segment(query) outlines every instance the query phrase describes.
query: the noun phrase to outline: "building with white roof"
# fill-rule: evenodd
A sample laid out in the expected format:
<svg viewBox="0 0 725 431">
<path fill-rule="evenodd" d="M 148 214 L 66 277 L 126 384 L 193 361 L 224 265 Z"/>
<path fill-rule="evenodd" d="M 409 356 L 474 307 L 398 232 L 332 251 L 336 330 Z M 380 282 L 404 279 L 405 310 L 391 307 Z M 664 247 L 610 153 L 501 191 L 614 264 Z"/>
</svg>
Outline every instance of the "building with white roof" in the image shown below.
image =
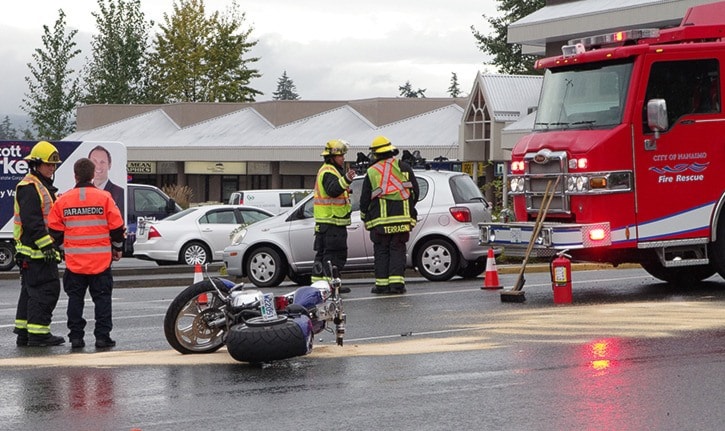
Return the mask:
<svg viewBox="0 0 725 431">
<path fill-rule="evenodd" d="M 505 159 L 500 147 L 500 132 L 503 127 L 527 114 L 537 102 L 541 78 L 528 76 L 486 75 L 478 74 L 469 98 L 382 98 L 348 101 L 276 101 L 245 103 L 184 103 L 165 105 L 89 105 L 78 108 L 77 131 L 64 140 L 122 141 L 128 149 L 128 171 L 133 181 L 149 183 L 161 186 L 170 184 L 187 185 L 193 189 L 195 201 L 224 201 L 234 190 L 266 188 L 312 188 L 322 159 L 320 154 L 327 140 L 338 138 L 348 141 L 350 148 L 346 162 L 354 163 L 358 151 L 367 154 L 369 145 L 377 134 L 386 136 L 401 150 L 418 151 L 428 162 L 438 157 L 461 161 L 463 169 L 476 178 L 483 177 L 485 162 L 496 162 L 501 166 Z M 486 174 L 491 176 L 495 173 L 492 167 Z"/>
</svg>

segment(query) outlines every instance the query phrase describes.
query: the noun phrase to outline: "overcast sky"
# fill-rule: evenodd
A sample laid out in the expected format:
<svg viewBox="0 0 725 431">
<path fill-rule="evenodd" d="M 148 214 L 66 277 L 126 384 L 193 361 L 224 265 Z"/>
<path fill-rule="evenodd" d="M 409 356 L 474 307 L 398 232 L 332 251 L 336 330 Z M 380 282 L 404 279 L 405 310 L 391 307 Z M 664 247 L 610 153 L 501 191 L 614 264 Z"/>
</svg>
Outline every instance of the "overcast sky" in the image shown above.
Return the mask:
<svg viewBox="0 0 725 431">
<path fill-rule="evenodd" d="M 264 93 L 257 101 L 270 100 L 284 70 L 294 83 L 301 98 L 308 100 L 343 100 L 399 96 L 399 87 L 409 80 L 414 90 L 426 88 L 426 97 L 446 97 L 453 71 L 457 74 L 461 90 L 468 95 L 477 71 L 491 70 L 483 64 L 488 60 L 477 47 L 470 28 L 472 24 L 478 31 L 489 31 L 482 15 L 497 15 L 495 0 L 367 0 L 355 2 L 340 0 L 239 0 L 240 10 L 246 13 L 245 29 L 252 27 L 251 39 L 259 42 L 250 54 L 260 58 L 255 67 L 264 75 L 250 83 L 252 87 Z M 75 69 L 79 69 L 90 54 L 90 40 L 96 25 L 90 12 L 98 10 L 97 0 L 20 0 L 3 2 L 3 9 L 0 15 L 0 63 L 3 69 L 0 84 L 0 117 L 23 113 L 20 106 L 28 87 L 24 79 L 30 73 L 26 63 L 31 62 L 34 49 L 43 47 L 41 39 L 44 24 L 51 28 L 58 17 L 58 9 L 64 9 L 68 29 L 79 29 L 75 40 L 82 51 Z M 147 19 L 162 23 L 164 13 L 171 14 L 173 0 L 142 0 L 141 5 Z M 225 10 L 231 0 L 205 0 L 207 13 Z"/>
</svg>

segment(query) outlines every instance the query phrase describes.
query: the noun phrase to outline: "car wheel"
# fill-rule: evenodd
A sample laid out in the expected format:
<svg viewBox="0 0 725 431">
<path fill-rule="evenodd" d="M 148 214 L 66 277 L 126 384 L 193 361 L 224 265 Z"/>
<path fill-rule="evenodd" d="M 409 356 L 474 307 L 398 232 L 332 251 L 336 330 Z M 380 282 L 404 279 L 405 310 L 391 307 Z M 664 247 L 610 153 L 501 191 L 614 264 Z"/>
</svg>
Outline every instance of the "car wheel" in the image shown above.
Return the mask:
<svg viewBox="0 0 725 431">
<path fill-rule="evenodd" d="M 4 241 L 0 241 L 0 271 L 9 271 L 14 267 L 15 263 L 15 250 L 11 242 Z"/>
<path fill-rule="evenodd" d="M 419 249 L 415 260 L 419 273 L 427 279 L 431 281 L 445 281 L 451 279 L 458 272 L 459 258 L 458 251 L 452 243 L 443 239 L 436 238 L 426 241 Z"/>
<path fill-rule="evenodd" d="M 291 271 L 288 275 L 288 277 L 291 281 L 300 286 L 309 286 L 311 283 L 311 274 L 299 274 Z"/>
<path fill-rule="evenodd" d="M 287 264 L 277 251 L 269 247 L 262 247 L 252 251 L 246 265 L 246 273 L 251 282 L 258 287 L 276 287 L 282 282 L 287 273 Z"/>
<path fill-rule="evenodd" d="M 467 262 L 467 266 L 458 270 L 457 274 L 461 277 L 465 279 L 475 279 L 485 271 L 486 267 L 486 259 L 479 259 L 475 261 L 471 261 Z"/>
<path fill-rule="evenodd" d="M 183 246 L 180 255 L 180 263 L 192 266 L 198 264 L 202 265 L 211 262 L 211 254 L 207 247 L 202 243 L 197 241 L 193 241 Z"/>
</svg>

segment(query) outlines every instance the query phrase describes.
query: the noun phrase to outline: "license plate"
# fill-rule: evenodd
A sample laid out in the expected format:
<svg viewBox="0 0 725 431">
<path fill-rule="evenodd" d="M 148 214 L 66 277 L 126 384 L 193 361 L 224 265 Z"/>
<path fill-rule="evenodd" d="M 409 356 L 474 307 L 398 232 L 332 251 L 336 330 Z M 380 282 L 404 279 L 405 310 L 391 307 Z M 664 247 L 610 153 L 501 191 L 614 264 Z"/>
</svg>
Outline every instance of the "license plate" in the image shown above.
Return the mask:
<svg viewBox="0 0 725 431">
<path fill-rule="evenodd" d="M 261 305 L 261 312 L 263 320 L 267 321 L 276 319 L 277 315 L 276 310 L 274 306 L 274 295 L 271 293 L 267 293 L 263 295 Z"/>
<path fill-rule="evenodd" d="M 510 242 L 513 243 L 521 243 L 522 241 L 522 233 L 521 228 L 511 228 L 510 231 Z"/>
</svg>

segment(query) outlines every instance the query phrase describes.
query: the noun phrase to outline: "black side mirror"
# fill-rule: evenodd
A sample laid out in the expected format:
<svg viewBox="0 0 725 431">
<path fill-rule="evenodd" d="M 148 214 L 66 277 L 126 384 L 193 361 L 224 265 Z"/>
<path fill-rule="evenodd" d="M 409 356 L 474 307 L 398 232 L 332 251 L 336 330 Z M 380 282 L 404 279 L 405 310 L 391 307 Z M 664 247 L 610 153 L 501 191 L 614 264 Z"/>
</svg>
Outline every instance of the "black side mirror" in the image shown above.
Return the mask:
<svg viewBox="0 0 725 431">
<path fill-rule="evenodd" d="M 176 208 L 176 203 L 173 198 L 171 198 L 166 202 L 165 211 L 168 214 L 172 214 L 175 212 Z"/>
</svg>

